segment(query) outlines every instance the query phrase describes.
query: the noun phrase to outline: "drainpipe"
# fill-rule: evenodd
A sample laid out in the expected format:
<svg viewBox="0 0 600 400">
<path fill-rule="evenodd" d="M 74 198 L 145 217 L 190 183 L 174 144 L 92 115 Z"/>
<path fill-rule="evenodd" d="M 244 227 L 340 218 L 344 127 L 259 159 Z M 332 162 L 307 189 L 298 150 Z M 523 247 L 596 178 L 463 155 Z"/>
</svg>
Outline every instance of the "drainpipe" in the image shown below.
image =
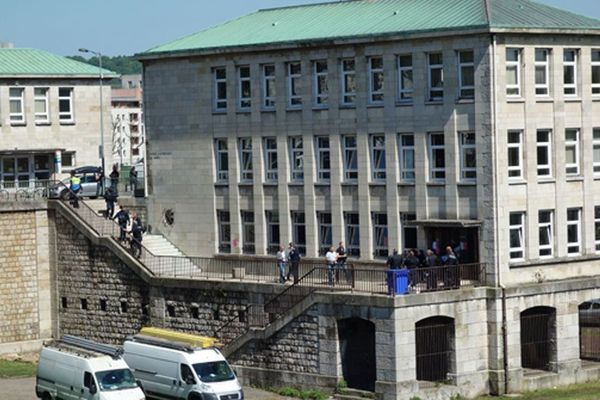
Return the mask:
<svg viewBox="0 0 600 400">
<path fill-rule="evenodd" d="M 507 335 L 506 300 L 506 294 L 505 287 L 501 284 L 502 302 L 502 324 L 503 358 L 504 380 L 504 394 L 508 394 L 509 387 L 508 366 L 508 354 Z"/>
</svg>

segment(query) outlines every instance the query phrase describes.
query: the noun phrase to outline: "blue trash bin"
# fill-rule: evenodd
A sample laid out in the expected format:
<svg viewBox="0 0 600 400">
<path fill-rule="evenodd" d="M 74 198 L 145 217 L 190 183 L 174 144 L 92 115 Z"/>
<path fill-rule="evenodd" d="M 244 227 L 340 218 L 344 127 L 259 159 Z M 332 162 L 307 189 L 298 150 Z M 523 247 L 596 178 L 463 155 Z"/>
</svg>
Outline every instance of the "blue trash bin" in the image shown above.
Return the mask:
<svg viewBox="0 0 600 400">
<path fill-rule="evenodd" d="M 387 271 L 387 275 L 388 295 L 399 295 L 408 293 L 408 269 L 394 269 Z"/>
</svg>

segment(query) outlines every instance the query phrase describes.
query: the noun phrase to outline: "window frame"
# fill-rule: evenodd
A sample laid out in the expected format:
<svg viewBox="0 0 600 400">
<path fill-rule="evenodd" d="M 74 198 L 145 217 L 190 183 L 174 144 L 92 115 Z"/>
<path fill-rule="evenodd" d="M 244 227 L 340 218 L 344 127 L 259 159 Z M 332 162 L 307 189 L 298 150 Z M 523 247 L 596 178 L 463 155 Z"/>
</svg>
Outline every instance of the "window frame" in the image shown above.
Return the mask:
<svg viewBox="0 0 600 400">
<path fill-rule="evenodd" d="M 581 255 L 582 245 L 581 241 L 582 239 L 581 220 L 581 216 L 582 212 L 581 208 L 568 208 L 567 211 L 566 225 L 567 231 L 567 256 L 577 256 Z M 572 226 L 576 226 L 577 240 L 578 241 L 574 242 L 569 241 L 569 229 Z M 576 211 L 577 213 L 577 219 L 575 220 L 569 219 L 569 212 Z M 571 248 L 576 248 L 576 251 L 571 251 Z"/>
<path fill-rule="evenodd" d="M 563 49 L 563 94 L 568 97 L 576 97 L 578 94 L 578 73 L 579 51 L 576 49 L 568 48 L 570 49 Z M 573 76 L 572 77 L 573 82 L 567 83 L 567 70 L 572 69 Z M 567 61 L 567 54 L 572 53 L 573 57 L 572 61 Z"/>
<path fill-rule="evenodd" d="M 389 251 L 388 247 L 389 243 L 389 222 L 387 217 L 387 213 L 372 212 L 371 216 L 372 222 L 373 246 L 373 254 L 375 258 L 387 257 L 389 255 Z M 381 217 L 385 217 L 385 223 L 382 223 Z M 380 243 L 380 238 L 382 239 L 383 243 Z M 381 235 L 377 234 L 380 233 Z"/>
<path fill-rule="evenodd" d="M 354 106 L 356 102 L 356 62 L 354 58 L 345 58 L 347 59 L 342 59 L 340 65 L 342 82 L 341 80 L 341 104 L 344 106 Z M 346 69 L 346 64 L 351 62 L 352 64 L 351 69 Z M 353 83 L 354 87 L 352 91 L 349 90 L 350 81 Z"/>
<path fill-rule="evenodd" d="M 445 134 L 442 132 L 429 132 L 428 135 L 428 158 L 429 170 L 429 182 L 445 182 L 446 177 L 445 156 Z M 436 158 L 434 153 L 441 150 L 443 154 L 444 165 L 440 167 L 435 165 Z M 441 137 L 443 142 L 442 144 L 434 144 L 433 141 L 434 137 Z M 440 174 L 439 176 L 436 174 Z"/>
<path fill-rule="evenodd" d="M 594 222 L 595 244 L 595 249 L 596 253 L 600 253 L 600 206 L 595 206 L 594 209 Z"/>
<path fill-rule="evenodd" d="M 458 94 L 458 98 L 464 100 L 474 100 L 475 96 L 475 53 L 473 49 L 469 50 L 461 50 L 457 51 L 458 67 L 458 88 L 459 92 Z M 466 74 L 464 69 L 471 68 L 472 70 L 472 75 L 471 79 L 473 83 L 472 85 L 468 85 L 464 84 Z M 463 61 L 462 57 L 468 53 L 472 54 L 471 55 L 471 61 Z"/>
<path fill-rule="evenodd" d="M 346 251 L 349 256 L 360 257 L 360 220 L 359 213 L 355 212 L 344 212 L 344 227 L 346 242 Z"/>
<path fill-rule="evenodd" d="M 573 177 L 580 176 L 581 172 L 581 156 L 580 152 L 581 150 L 581 146 L 580 139 L 581 141 L 580 129 L 576 128 L 565 128 L 565 139 L 564 143 L 565 147 L 565 173 L 567 177 Z M 573 147 L 575 152 L 575 163 L 568 163 L 566 154 L 569 148 Z M 571 132 L 575 132 L 576 136 L 575 140 L 567 140 L 567 134 Z M 570 167 L 573 171 L 569 172 Z"/>
<path fill-rule="evenodd" d="M 427 97 L 429 102 L 443 102 L 444 98 L 444 83 L 443 52 L 433 52 L 431 53 L 427 53 L 428 82 L 428 95 Z M 440 70 L 440 78 L 441 86 L 437 87 L 433 87 L 433 72 Z M 440 63 L 432 63 L 432 57 L 440 55 Z"/>
<path fill-rule="evenodd" d="M 342 138 L 342 145 L 343 161 L 344 182 L 358 182 L 358 158 L 357 135 L 343 135 Z M 348 145 L 348 139 L 354 140 L 354 145 L 352 146 Z M 356 165 L 353 167 L 352 165 Z"/>
<path fill-rule="evenodd" d="M 371 182 L 385 182 L 386 178 L 386 167 L 387 163 L 386 156 L 386 143 L 384 134 L 373 134 L 369 136 L 369 143 L 371 159 Z M 381 142 L 377 138 L 383 138 L 382 146 L 377 144 Z M 380 165 L 383 164 L 383 167 Z"/>
<path fill-rule="evenodd" d="M 252 182 L 254 178 L 253 171 L 253 141 L 251 137 L 242 137 L 238 139 L 239 152 L 240 178 L 240 182 L 244 183 L 248 183 Z M 249 165 L 246 165 L 246 159 L 249 160 Z M 249 147 L 243 146 L 249 142 Z"/>
<path fill-rule="evenodd" d="M 227 88 L 227 68 L 223 66 L 212 67 L 213 85 L 213 111 L 218 112 L 223 112 L 227 110 L 228 103 Z M 219 94 L 221 86 L 225 87 L 224 88 L 224 97 L 220 97 Z M 224 77 L 219 78 L 219 72 L 221 71 L 224 73 Z"/>
<path fill-rule="evenodd" d="M 255 218 L 255 214 L 253 210 L 240 210 L 240 218 L 242 234 L 242 254 L 256 254 L 256 249 L 255 245 L 256 243 Z"/>
<path fill-rule="evenodd" d="M 9 119 L 11 124 L 23 124 L 26 122 L 25 117 L 25 87 L 15 86 L 13 87 L 9 87 Z M 13 102 L 17 102 L 20 110 L 19 112 L 14 112 L 11 110 Z M 15 90 L 19 91 L 19 95 L 15 96 L 12 92 Z"/>
<path fill-rule="evenodd" d="M 593 128 L 592 142 L 593 144 L 593 174 L 595 178 L 600 178 L 600 157 L 596 159 L 596 149 L 598 149 L 598 155 L 600 156 L 600 132 L 600 128 L 596 127 L 598 128 Z"/>
<path fill-rule="evenodd" d="M 401 54 L 397 56 L 398 85 L 398 97 L 397 101 L 400 103 L 413 103 L 414 86 L 414 82 L 413 59 L 412 54 Z M 407 81 L 411 82 L 410 87 L 406 86 L 405 77 L 405 73 L 407 76 Z M 409 64 L 403 64 L 403 59 L 407 59 L 408 57 Z"/>
<path fill-rule="evenodd" d="M 276 105 L 276 68 L 275 64 L 263 64 L 261 68 L 262 74 L 262 108 L 266 110 L 271 110 L 275 109 Z M 272 75 L 267 74 L 267 69 L 272 68 Z"/>
<path fill-rule="evenodd" d="M 316 108 L 327 108 L 329 99 L 329 81 L 328 76 L 329 72 L 328 64 L 327 60 L 314 60 L 313 63 L 313 106 Z M 321 66 L 321 70 L 319 70 L 319 66 Z M 324 70 L 322 69 L 324 64 Z M 320 80 L 324 78 L 324 81 Z"/>
<path fill-rule="evenodd" d="M 301 136 L 290 136 L 288 139 L 288 143 L 290 162 L 290 181 L 295 182 L 304 182 L 304 151 L 303 144 L 304 138 Z M 295 161 L 299 159 L 301 164 L 300 168 L 296 168 Z M 299 147 L 297 146 L 299 141 Z"/>
<path fill-rule="evenodd" d="M 385 85 L 384 68 L 384 60 L 382 56 L 372 56 L 368 58 L 368 77 L 369 81 L 368 88 L 368 105 L 384 105 L 384 89 Z M 381 76 L 381 87 L 377 90 L 374 89 L 376 85 L 376 76 Z M 375 68 L 373 66 L 375 60 L 380 60 L 381 64 L 381 67 Z"/>
<path fill-rule="evenodd" d="M 415 158 L 415 135 L 412 133 L 400 133 L 398 139 L 399 164 L 400 172 L 400 178 L 402 182 L 413 183 L 416 181 Z M 405 155 L 408 153 L 412 153 L 411 159 L 412 161 L 412 167 L 407 167 L 407 161 L 408 157 Z M 405 140 L 410 138 L 413 144 L 409 144 L 405 142 Z"/>
<path fill-rule="evenodd" d="M 476 140 L 476 136 L 475 132 L 471 131 L 465 131 L 463 132 L 459 132 L 459 143 L 460 165 L 460 178 L 461 182 L 473 183 L 477 181 L 477 164 L 476 159 L 477 155 Z M 467 155 L 469 150 L 473 150 L 475 166 L 467 166 Z M 472 136 L 474 142 L 470 143 L 466 143 L 464 140 L 470 136 Z M 474 176 L 469 176 L 471 172 Z"/>
<path fill-rule="evenodd" d="M 600 97 L 600 49 L 592 49 L 591 52 L 591 91 L 593 97 Z M 596 82 L 594 82 L 594 73 L 597 79 L 598 78 Z"/>
<path fill-rule="evenodd" d="M 287 103 L 287 107 L 290 109 L 298 109 L 302 108 L 302 96 L 299 89 L 301 83 L 302 73 L 302 63 L 298 61 L 286 63 Z M 291 72 L 294 66 L 298 67 L 298 72 Z"/>
<path fill-rule="evenodd" d="M 536 48 L 534 51 L 534 83 L 536 95 L 538 97 L 549 97 L 551 93 L 550 90 L 550 62 L 551 50 L 546 48 Z M 543 68 L 545 79 L 545 83 L 537 83 L 537 74 L 538 68 Z M 542 62 L 538 60 L 538 51 L 541 54 L 545 54 L 545 58 Z"/>
<path fill-rule="evenodd" d="M 539 239 L 538 246 L 538 254 L 540 259 L 552 258 L 554 255 L 554 210 L 538 210 L 538 223 Z M 549 240 L 549 244 L 541 244 L 542 233 L 543 231 L 547 233 Z M 546 220 L 542 221 L 542 215 L 545 214 L 550 217 Z M 544 255 L 543 252 L 548 252 Z"/>
<path fill-rule="evenodd" d="M 508 177 L 509 181 L 522 180 L 524 179 L 523 172 L 523 130 L 508 130 L 507 135 L 507 167 Z M 516 148 L 518 152 L 518 165 L 514 166 L 510 166 L 510 152 L 512 148 Z M 519 142 L 511 142 L 511 134 L 518 134 Z M 511 175 L 511 171 L 517 171 L 518 175 Z"/>
<path fill-rule="evenodd" d="M 265 173 L 265 181 L 272 183 L 276 183 L 278 180 L 278 161 L 277 138 L 275 137 L 264 137 L 263 140 L 264 167 Z M 274 167 L 272 166 L 274 161 Z"/>
<path fill-rule="evenodd" d="M 552 130 L 548 129 L 538 129 L 536 132 L 536 169 L 538 178 L 551 178 L 553 175 L 553 171 L 552 166 L 553 162 L 552 143 Z M 544 149 L 548 162 L 547 164 L 540 164 L 540 149 Z M 547 136 L 546 141 L 540 141 L 540 134 L 546 134 Z M 547 173 L 542 173 L 539 171 L 547 171 Z"/>
<path fill-rule="evenodd" d="M 511 263 L 525 261 L 526 236 L 525 229 L 526 229 L 525 218 L 525 212 L 517 211 L 519 212 L 509 212 L 509 238 L 508 242 L 509 252 L 509 259 Z M 520 247 L 512 247 L 511 239 L 512 231 L 517 230 L 519 234 Z M 513 223 L 511 219 L 514 216 L 519 216 L 519 223 Z M 512 254 L 515 253 L 515 256 Z M 520 256 L 517 255 L 520 253 Z"/>
<path fill-rule="evenodd" d="M 267 254 L 276 254 L 279 249 L 281 236 L 280 227 L 280 222 L 279 215 L 278 211 L 274 210 L 265 210 L 265 218 L 267 234 Z M 276 235 L 274 234 L 276 229 Z"/>
<path fill-rule="evenodd" d="M 238 89 L 238 99 L 237 106 L 240 111 L 249 111 L 251 108 L 252 91 L 251 88 L 252 84 L 251 79 L 251 71 L 249 65 L 243 65 L 237 67 Z M 248 91 L 247 95 L 244 94 L 246 87 Z M 247 71 L 247 75 L 242 72 Z"/>
<path fill-rule="evenodd" d="M 229 210 L 217 210 L 218 246 L 218 253 L 231 253 L 231 215 Z M 223 229 L 228 226 L 227 230 Z"/>
<path fill-rule="evenodd" d="M 317 211 L 317 223 L 319 246 L 319 255 L 324 256 L 328 252 L 330 247 L 333 246 L 332 220 L 332 216 L 331 212 L 321 211 Z"/>
<path fill-rule="evenodd" d="M 228 182 L 229 178 L 229 167 L 228 140 L 225 138 L 216 138 L 214 141 L 215 165 L 216 178 L 216 182 Z M 223 156 L 225 157 L 225 161 L 227 165 L 227 169 L 221 169 L 223 162 Z M 223 143 L 225 147 L 220 147 Z"/>
<path fill-rule="evenodd" d="M 33 87 L 34 95 L 34 119 L 36 124 L 46 124 L 50 122 L 49 113 L 49 87 Z M 45 111 L 41 113 L 36 111 L 36 105 L 39 101 L 43 101 L 44 105 L 44 109 Z M 37 94 L 36 91 L 38 90 L 44 90 L 44 95 L 42 96 Z"/>
<path fill-rule="evenodd" d="M 317 182 L 322 183 L 326 182 L 330 182 L 331 178 L 331 144 L 329 136 L 315 136 L 314 140 L 315 146 L 315 154 L 316 173 Z"/>
<path fill-rule="evenodd" d="M 506 47 L 506 76 L 510 75 L 509 74 L 509 68 L 516 67 L 515 74 L 516 72 L 516 84 L 509 84 L 507 78 L 506 83 L 506 93 L 507 97 L 516 98 L 521 98 L 522 96 L 521 90 L 522 74 L 522 48 Z M 509 60 L 508 55 L 509 51 L 514 51 L 517 56 L 517 61 Z M 516 90 L 516 93 L 510 93 L 511 90 Z"/>
<path fill-rule="evenodd" d="M 301 255 L 306 255 L 306 213 L 303 211 L 299 211 L 291 210 L 290 212 L 292 227 L 292 240 Z M 300 241 L 300 236 L 304 236 L 304 242 Z"/>
</svg>

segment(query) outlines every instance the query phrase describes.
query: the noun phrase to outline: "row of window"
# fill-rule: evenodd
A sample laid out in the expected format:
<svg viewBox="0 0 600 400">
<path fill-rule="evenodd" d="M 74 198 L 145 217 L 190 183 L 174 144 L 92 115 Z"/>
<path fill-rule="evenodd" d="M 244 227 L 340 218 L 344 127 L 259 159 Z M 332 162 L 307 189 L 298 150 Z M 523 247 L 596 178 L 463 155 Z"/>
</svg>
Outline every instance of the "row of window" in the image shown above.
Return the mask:
<svg viewBox="0 0 600 400">
<path fill-rule="evenodd" d="M 329 103 L 329 92 L 330 66 L 328 60 L 316 60 L 311 62 L 312 68 L 312 106 L 318 108 L 326 108 Z M 457 51 L 458 87 L 457 98 L 462 99 L 473 99 L 475 90 L 474 79 L 474 54 L 472 50 Z M 413 75 L 413 54 L 405 54 L 396 57 L 397 89 L 397 102 L 402 103 L 411 103 L 413 99 L 414 84 Z M 443 53 L 427 53 L 428 83 L 427 101 L 442 102 L 444 97 L 444 78 Z M 367 58 L 368 94 L 368 102 L 372 105 L 382 105 L 384 101 L 384 66 L 383 57 L 376 56 Z M 340 59 L 338 66 L 340 74 L 341 106 L 354 106 L 356 101 L 356 60 L 352 59 Z M 303 72 L 301 61 L 285 63 L 286 73 L 287 109 L 302 108 L 301 81 Z M 267 110 L 275 110 L 277 91 L 276 84 L 276 64 L 264 64 L 260 66 L 261 80 L 261 108 Z M 250 110 L 252 103 L 252 83 L 250 66 L 237 66 L 237 109 L 242 110 Z M 214 92 L 213 106 L 215 111 L 225 111 L 228 104 L 228 81 L 226 67 L 216 67 L 212 69 Z"/>
<path fill-rule="evenodd" d="M 429 180 L 433 182 L 443 182 L 446 177 L 446 154 L 444 133 L 428 133 L 428 142 Z M 459 132 L 460 180 L 466 182 L 476 182 L 476 155 L 475 132 Z M 410 183 L 415 182 L 415 134 L 399 134 L 397 145 L 401 180 Z M 384 182 L 386 178 L 386 140 L 384 135 L 369 135 L 371 180 L 375 182 Z M 357 139 L 355 135 L 342 136 L 341 145 L 343 168 L 343 181 L 348 182 L 356 182 L 359 175 Z M 329 182 L 332 174 L 331 155 L 332 150 L 329 136 L 315 136 L 314 143 L 317 182 Z M 305 141 L 303 137 L 288 137 L 287 141 L 290 172 L 290 181 L 295 182 L 303 182 L 305 172 L 304 163 Z M 276 183 L 279 177 L 278 164 L 277 137 L 263 137 L 262 142 L 262 151 L 264 159 L 264 177 L 266 182 Z M 253 138 L 238 138 L 240 168 L 240 182 L 252 182 L 254 178 L 253 159 Z M 214 147 L 215 151 L 216 182 L 226 182 L 229 178 L 229 162 L 228 139 L 215 139 Z"/>
<path fill-rule="evenodd" d="M 536 152 L 537 176 L 541 178 L 551 178 L 554 176 L 553 165 L 553 134 L 552 130 L 546 129 L 542 129 L 536 131 Z M 582 176 L 581 159 L 581 133 L 580 129 L 574 128 L 567 128 L 564 133 L 564 152 L 565 156 L 564 163 L 565 173 L 567 177 Z M 523 130 L 509 130 L 507 144 L 508 148 L 508 174 L 509 180 L 522 180 L 524 176 Z M 593 128 L 593 172 L 595 176 L 600 176 L 600 128 Z"/>
<path fill-rule="evenodd" d="M 526 237 L 526 212 L 511 212 L 509 216 L 509 252 L 510 260 L 514 262 L 525 261 Z M 538 255 L 540 259 L 551 258 L 555 255 L 555 214 L 554 210 L 540 210 L 538 213 L 538 224 L 539 236 Z M 567 208 L 567 222 L 565 227 L 567 240 L 566 248 L 568 256 L 577 256 L 583 254 L 582 237 L 582 208 Z M 595 248 L 597 252 L 600 252 L 600 206 L 596 206 L 594 210 L 594 226 Z"/>
<path fill-rule="evenodd" d="M 9 119 L 11 124 L 19 125 L 26 123 L 25 108 L 25 88 L 21 87 L 9 87 Z M 43 124 L 50 123 L 50 115 L 49 98 L 50 88 L 46 87 L 33 87 L 34 113 L 34 120 L 36 124 Z M 58 90 L 58 103 L 59 107 L 58 114 L 61 123 L 71 123 L 74 121 L 73 108 L 73 88 L 60 87 Z"/>
<path fill-rule="evenodd" d="M 568 97 L 575 97 L 579 95 L 579 86 L 581 81 L 580 64 L 580 49 L 564 49 L 562 58 L 563 94 Z M 552 84 L 552 66 L 551 61 L 552 49 L 544 48 L 535 48 L 534 64 L 535 78 L 534 84 L 536 96 L 551 96 L 552 92 L 551 82 Z M 522 59 L 523 48 L 506 48 L 506 93 L 508 97 L 522 97 L 522 83 L 523 79 L 522 70 L 524 63 Z M 600 50 L 596 49 L 591 52 L 591 91 L 593 96 L 600 96 Z"/>
<path fill-rule="evenodd" d="M 371 213 L 374 257 L 384 257 L 388 255 L 388 234 L 387 213 Z M 360 257 L 360 236 L 359 213 L 344 212 L 344 221 L 345 242 L 347 251 L 350 256 Z M 281 237 L 279 213 L 275 211 L 265 211 L 267 254 L 274 254 L 278 251 L 280 244 L 289 242 L 288 238 Z M 339 239 L 334 241 L 332 234 L 332 213 L 318 211 L 316 217 L 318 232 L 319 254 L 324 255 L 332 245 L 337 244 Z M 247 254 L 255 254 L 255 215 L 253 211 L 241 210 L 242 236 L 242 251 Z M 219 252 L 226 253 L 231 252 L 231 216 L 228 210 L 217 210 Z M 297 246 L 302 254 L 306 254 L 306 214 L 301 211 L 291 211 L 292 233 L 292 240 Z M 409 214 L 401 213 L 401 219 L 403 226 L 404 248 L 417 248 L 417 231 L 415 226 L 409 226 L 405 224 L 416 219 L 415 214 Z"/>
</svg>

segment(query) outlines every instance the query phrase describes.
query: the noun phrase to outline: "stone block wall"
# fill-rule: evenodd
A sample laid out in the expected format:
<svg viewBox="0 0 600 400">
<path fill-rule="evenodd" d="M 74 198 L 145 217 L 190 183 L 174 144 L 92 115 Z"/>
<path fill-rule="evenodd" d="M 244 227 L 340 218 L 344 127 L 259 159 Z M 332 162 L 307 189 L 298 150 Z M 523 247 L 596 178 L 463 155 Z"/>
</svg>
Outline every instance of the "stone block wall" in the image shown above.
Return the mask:
<svg viewBox="0 0 600 400">
<path fill-rule="evenodd" d="M 36 211 L 24 211 L 7 213 L 0 212 L 0 339 L 0 343 L 34 340 L 40 337 L 38 302 L 38 280 L 36 226 Z"/>
</svg>

